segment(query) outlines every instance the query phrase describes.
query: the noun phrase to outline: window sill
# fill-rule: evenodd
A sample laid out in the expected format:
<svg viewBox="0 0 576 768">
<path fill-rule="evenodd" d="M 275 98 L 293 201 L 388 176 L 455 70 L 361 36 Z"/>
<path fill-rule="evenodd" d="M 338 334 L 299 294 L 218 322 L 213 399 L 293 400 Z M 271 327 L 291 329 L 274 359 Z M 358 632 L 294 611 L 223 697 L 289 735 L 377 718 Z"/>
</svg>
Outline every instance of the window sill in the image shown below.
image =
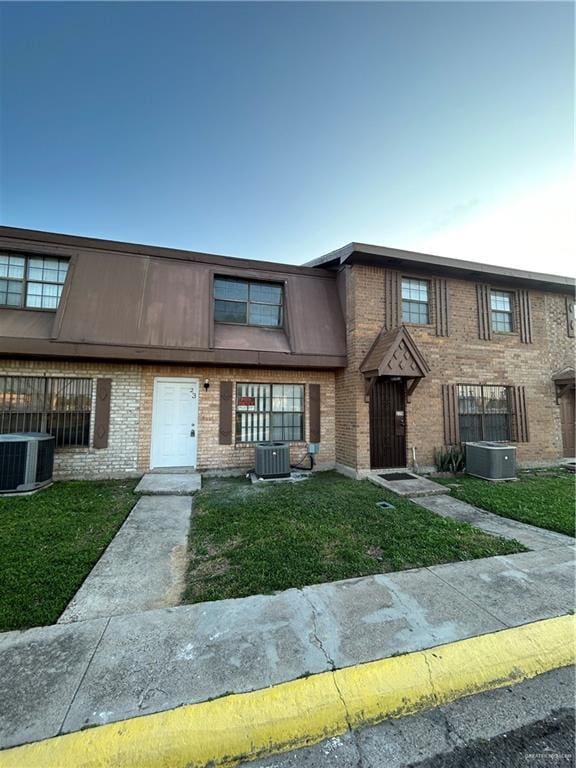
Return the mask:
<svg viewBox="0 0 576 768">
<path fill-rule="evenodd" d="M 285 330 L 284 325 L 264 325 L 244 323 L 238 323 L 226 322 L 218 321 L 214 320 L 214 324 L 220 326 L 234 327 L 251 328 L 257 328 L 267 330 Z"/>
<path fill-rule="evenodd" d="M 255 447 L 257 445 L 261 443 L 266 443 L 271 441 L 264 441 L 245 442 L 235 443 L 234 447 L 238 449 Z M 307 446 L 308 442 L 304 440 L 294 441 L 280 440 L 271 442 L 287 442 L 291 446 L 299 447 L 303 447 Z"/>
<path fill-rule="evenodd" d="M 403 319 L 402 324 L 402 325 L 407 326 L 418 328 L 425 328 L 434 329 L 435 326 L 434 323 L 417 323 L 405 321 Z"/>
<path fill-rule="evenodd" d="M 0 310 L 6 310 L 4 309 L 19 311 L 33 312 L 52 313 L 57 313 L 57 308 L 54 309 L 46 308 L 31 307 L 13 306 L 0 304 Z"/>
</svg>

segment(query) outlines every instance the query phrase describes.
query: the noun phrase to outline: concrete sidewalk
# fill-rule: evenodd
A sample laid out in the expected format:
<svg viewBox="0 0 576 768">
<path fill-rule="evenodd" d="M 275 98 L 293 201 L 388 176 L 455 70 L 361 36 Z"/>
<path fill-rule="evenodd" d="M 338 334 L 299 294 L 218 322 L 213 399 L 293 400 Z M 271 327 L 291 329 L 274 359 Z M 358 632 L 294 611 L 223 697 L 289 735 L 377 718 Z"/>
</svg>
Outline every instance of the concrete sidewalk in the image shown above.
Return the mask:
<svg viewBox="0 0 576 768">
<path fill-rule="evenodd" d="M 306 675 L 427 648 L 571 612 L 574 606 L 574 546 L 558 546 L 540 551 L 439 566 L 289 590 L 280 594 L 198 604 L 0 634 L 0 745 L 5 747 L 45 738 L 99 724 L 170 709 L 182 704 L 205 701 L 228 693 L 259 689 Z"/>
<path fill-rule="evenodd" d="M 498 515 L 474 506 L 450 496 L 430 495 L 411 499 L 417 504 L 443 517 L 449 517 L 460 522 L 466 522 L 492 535 L 515 540 L 532 550 L 539 550 L 573 544 L 574 540 L 569 536 Z"/>
<path fill-rule="evenodd" d="M 112 541 L 85 580 L 57 622 L 65 623 L 178 605 L 183 591 L 187 559 L 187 543 L 192 505 L 191 498 L 183 496 L 145 496 L 140 498 Z"/>
</svg>

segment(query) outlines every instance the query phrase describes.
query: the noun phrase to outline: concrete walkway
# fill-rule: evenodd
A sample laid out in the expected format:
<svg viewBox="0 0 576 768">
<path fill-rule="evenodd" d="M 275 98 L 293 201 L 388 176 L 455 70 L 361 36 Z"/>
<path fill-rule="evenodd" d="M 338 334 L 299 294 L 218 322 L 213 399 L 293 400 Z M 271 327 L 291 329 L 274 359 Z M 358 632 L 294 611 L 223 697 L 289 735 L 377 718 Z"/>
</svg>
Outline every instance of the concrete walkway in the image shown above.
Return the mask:
<svg viewBox="0 0 576 768">
<path fill-rule="evenodd" d="M 432 567 L 289 590 L 278 594 L 190 605 L 69 623 L 0 635 L 0 747 L 16 745 L 95 725 L 202 701 L 228 693 L 254 690 L 305 675 L 417 650 L 571 612 L 574 605 L 574 546 L 559 546 L 539 551 Z"/>
<path fill-rule="evenodd" d="M 183 496 L 145 496 L 139 500 L 118 532 L 59 619 L 59 624 L 177 605 L 180 601 L 184 585 L 187 557 L 187 542 L 192 506 L 191 499 Z"/>
<path fill-rule="evenodd" d="M 160 471 L 154 471 L 146 474 L 142 477 L 135 490 L 136 493 L 155 495 L 190 495 L 201 489 L 201 476 L 198 472 Z"/>
<path fill-rule="evenodd" d="M 446 495 L 440 496 L 435 495 L 413 498 L 415 503 L 441 516 L 451 518 L 461 522 L 466 522 L 492 535 L 515 540 L 532 550 L 540 550 L 560 546 L 574 544 L 574 539 L 568 536 L 507 518 L 495 514 L 475 507 L 467 503 Z"/>
</svg>

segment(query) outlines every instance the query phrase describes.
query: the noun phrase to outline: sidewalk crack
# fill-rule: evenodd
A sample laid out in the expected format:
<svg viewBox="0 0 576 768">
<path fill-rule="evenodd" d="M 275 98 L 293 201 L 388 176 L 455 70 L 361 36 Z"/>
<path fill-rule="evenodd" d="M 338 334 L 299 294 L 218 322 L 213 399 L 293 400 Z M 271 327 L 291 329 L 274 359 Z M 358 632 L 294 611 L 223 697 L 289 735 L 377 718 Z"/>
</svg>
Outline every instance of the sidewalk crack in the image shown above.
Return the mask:
<svg viewBox="0 0 576 768">
<path fill-rule="evenodd" d="M 501 618 L 477 603 L 465 593 L 451 583 L 442 578 L 442 577 L 428 567 L 424 568 L 433 576 L 439 579 L 444 584 L 452 589 L 456 592 L 468 602 L 472 604 L 480 613 L 485 613 L 502 625 L 502 628 L 510 628 L 511 625 L 507 623 Z M 457 565 L 457 563 L 453 563 L 453 565 Z"/>
<path fill-rule="evenodd" d="M 79 691 L 85 679 L 94 658 L 111 621 L 112 617 L 109 617 L 106 621 L 105 625 L 95 646 L 94 650 L 89 659 L 85 669 L 75 690 L 69 705 L 66 710 L 59 728 L 58 729 L 57 735 L 62 734 L 64 725 L 68 716 L 77 697 Z"/>
<path fill-rule="evenodd" d="M 316 607 L 312 601 L 304 591 L 303 589 L 299 589 L 303 597 L 310 606 L 312 613 L 312 621 L 313 629 L 312 633 L 313 637 L 312 643 L 321 651 L 325 658 L 327 663 L 333 672 L 336 668 L 334 660 L 329 655 L 319 635 L 318 624 L 318 615 Z"/>
<path fill-rule="evenodd" d="M 438 696 L 434 682 L 430 662 L 428 655 L 428 651 L 423 651 L 423 656 L 426 667 L 433 700 L 438 707 L 439 705 L 439 700 Z"/>
</svg>

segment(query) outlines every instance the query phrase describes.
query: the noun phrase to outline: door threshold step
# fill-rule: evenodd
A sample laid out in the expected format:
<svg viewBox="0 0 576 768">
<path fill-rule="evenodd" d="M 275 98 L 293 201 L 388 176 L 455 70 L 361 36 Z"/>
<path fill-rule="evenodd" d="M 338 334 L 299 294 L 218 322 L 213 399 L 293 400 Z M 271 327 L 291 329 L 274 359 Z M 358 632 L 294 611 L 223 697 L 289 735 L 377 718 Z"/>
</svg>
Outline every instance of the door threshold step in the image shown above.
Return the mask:
<svg viewBox="0 0 576 768">
<path fill-rule="evenodd" d="M 146 474 L 142 477 L 135 490 L 135 493 L 153 495 L 191 495 L 201 489 L 201 474 L 196 472 L 178 473 L 169 473 L 152 472 Z"/>
<path fill-rule="evenodd" d="M 423 477 L 404 470 L 386 471 L 379 470 L 368 475 L 367 479 L 374 484 L 382 487 L 398 495 L 408 497 L 415 497 L 445 494 L 450 493 L 450 488 L 439 484 Z"/>
</svg>

